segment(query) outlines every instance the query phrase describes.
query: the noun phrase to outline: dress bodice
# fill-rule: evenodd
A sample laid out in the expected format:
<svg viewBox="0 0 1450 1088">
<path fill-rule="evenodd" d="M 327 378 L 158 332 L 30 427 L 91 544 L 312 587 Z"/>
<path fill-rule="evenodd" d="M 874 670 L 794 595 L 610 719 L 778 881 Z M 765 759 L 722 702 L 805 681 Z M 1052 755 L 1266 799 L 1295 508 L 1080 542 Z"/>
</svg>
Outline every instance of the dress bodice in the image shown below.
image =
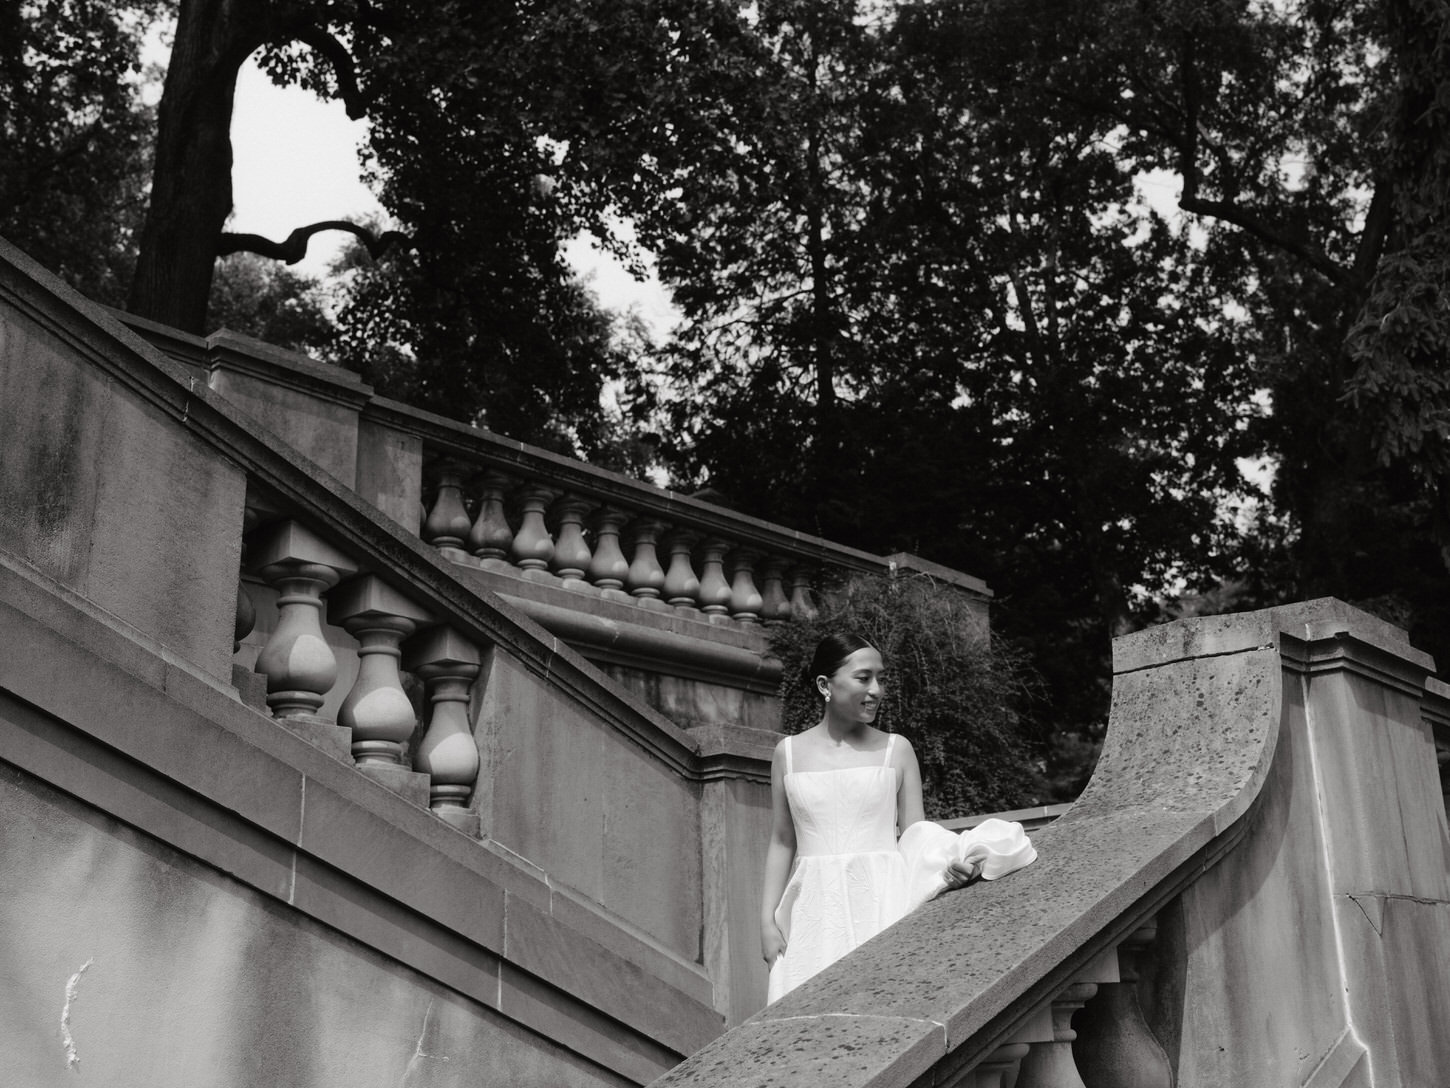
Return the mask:
<svg viewBox="0 0 1450 1088">
<path fill-rule="evenodd" d="M 889 740 L 880 764 L 831 770 L 796 772 L 788 767 L 783 781 L 796 831 L 796 857 L 896 851 L 897 770 L 890 765 L 894 736 Z"/>
<path fill-rule="evenodd" d="M 870 766 L 815 772 L 796 772 L 785 776 L 785 787 L 796 832 L 796 853 L 798 857 L 890 851 L 896 850 L 896 771 L 893 767 Z"/>
</svg>

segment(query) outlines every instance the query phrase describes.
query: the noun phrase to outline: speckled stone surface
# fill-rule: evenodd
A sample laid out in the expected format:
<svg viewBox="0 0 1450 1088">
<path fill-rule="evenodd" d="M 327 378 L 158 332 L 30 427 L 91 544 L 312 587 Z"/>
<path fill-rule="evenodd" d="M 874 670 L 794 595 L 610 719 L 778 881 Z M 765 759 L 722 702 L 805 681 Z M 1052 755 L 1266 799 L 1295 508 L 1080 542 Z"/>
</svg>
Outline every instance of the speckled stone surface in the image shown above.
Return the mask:
<svg viewBox="0 0 1450 1088">
<path fill-rule="evenodd" d="M 1225 1039 L 1241 1032 L 1245 1044 L 1223 1067 L 1251 1077 L 1257 1062 L 1268 1061 L 1277 1074 L 1263 1083 L 1299 1084 L 1322 1063 L 1362 1066 L 1345 1042 L 1331 910 L 1325 897 L 1324 842 L 1301 676 L 1285 668 L 1283 645 L 1347 638 L 1391 655 L 1413 674 L 1420 658 L 1394 629 L 1333 601 L 1171 624 L 1119 640 L 1110 731 L 1092 783 L 1068 813 L 1033 836 L 1040 858 L 1031 866 L 996 883 L 978 884 L 935 900 L 705 1049 L 655 1084 L 736 1086 L 868 1086 L 935 1083 L 938 1074 L 988 1050 L 1128 919 L 1150 908 L 1220 849 L 1234 851 L 1197 883 L 1192 908 L 1165 912 L 1186 966 L 1160 981 L 1160 992 L 1180 999 L 1174 1044 L 1228 1053 Z M 1213 1084 L 1206 1059 L 1196 1068 L 1194 1084 Z M 1244 986 L 1258 986 L 1258 1000 L 1243 1001 Z"/>
</svg>

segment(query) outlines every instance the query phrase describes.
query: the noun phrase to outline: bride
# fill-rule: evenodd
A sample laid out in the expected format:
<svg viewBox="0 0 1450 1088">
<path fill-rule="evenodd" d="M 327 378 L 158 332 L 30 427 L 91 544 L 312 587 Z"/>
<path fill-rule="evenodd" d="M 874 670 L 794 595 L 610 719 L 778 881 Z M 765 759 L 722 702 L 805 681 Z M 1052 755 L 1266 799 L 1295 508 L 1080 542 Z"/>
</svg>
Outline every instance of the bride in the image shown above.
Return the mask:
<svg viewBox="0 0 1450 1088">
<path fill-rule="evenodd" d="M 940 892 L 963 886 L 980 876 L 990 881 L 1031 863 L 1037 855 L 1019 824 L 991 818 L 958 835 L 924 819 L 920 773 L 915 753 L 907 739 L 874 727 L 884 692 L 886 669 L 878 649 L 857 635 L 830 635 L 817 646 L 808 675 L 823 701 L 822 718 L 814 727 L 778 742 L 772 761 L 772 819 L 762 893 L 762 953 L 770 969 L 767 1000 L 774 1001 Z"/>
</svg>

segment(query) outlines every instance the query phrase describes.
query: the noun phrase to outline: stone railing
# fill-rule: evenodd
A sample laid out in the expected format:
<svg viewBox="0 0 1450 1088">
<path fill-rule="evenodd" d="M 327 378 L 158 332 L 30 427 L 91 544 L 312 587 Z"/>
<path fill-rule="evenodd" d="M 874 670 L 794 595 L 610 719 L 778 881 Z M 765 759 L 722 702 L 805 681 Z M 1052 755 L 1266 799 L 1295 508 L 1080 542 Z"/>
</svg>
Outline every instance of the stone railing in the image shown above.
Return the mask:
<svg viewBox="0 0 1450 1088">
<path fill-rule="evenodd" d="M 429 544 L 470 584 L 495 592 L 684 727 L 775 727 L 778 666 L 769 656 L 764 626 L 812 611 L 814 589 L 854 572 L 916 571 L 928 574 L 979 609 L 985 630 L 991 593 L 980 580 L 907 554 L 877 556 L 766 522 L 700 499 L 675 493 L 376 396 L 351 373 L 224 331 L 199 339 L 118 313 L 124 321 L 362 497 Z"/>
<path fill-rule="evenodd" d="M 1433 751 L 1446 709 L 1445 688 L 1426 679 L 1432 663 L 1389 625 L 1332 600 L 1255 613 L 1180 622 L 1116 640 L 1113 711 L 1101 761 L 1085 793 L 1068 812 L 1033 834 L 1040 858 L 1020 873 L 938 898 L 683 1063 L 657 1085 L 1011 1086 L 1029 1088 L 1251 1084 L 1288 1087 L 1360 1084 L 1434 1085 L 1450 1065 L 1450 1039 L 1440 1030 L 1450 1006 L 1450 838 Z"/>
</svg>

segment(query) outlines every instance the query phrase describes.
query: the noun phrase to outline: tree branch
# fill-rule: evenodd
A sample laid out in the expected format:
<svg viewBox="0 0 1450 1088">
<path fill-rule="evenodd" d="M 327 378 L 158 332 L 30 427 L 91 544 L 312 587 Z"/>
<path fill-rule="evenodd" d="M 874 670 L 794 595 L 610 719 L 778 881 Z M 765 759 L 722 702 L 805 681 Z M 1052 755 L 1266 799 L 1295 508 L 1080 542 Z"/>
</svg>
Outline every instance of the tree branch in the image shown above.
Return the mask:
<svg viewBox="0 0 1450 1088">
<path fill-rule="evenodd" d="M 1320 248 L 1273 225 L 1259 212 L 1227 200 L 1215 200 L 1199 197 L 1198 190 L 1201 177 L 1197 160 L 1199 133 L 1199 107 L 1201 95 L 1191 38 L 1185 38 L 1180 64 L 1185 114 L 1184 130 L 1178 140 L 1179 166 L 1183 179 L 1183 190 L 1179 200 L 1180 209 L 1188 213 L 1209 216 L 1238 227 L 1256 238 L 1303 260 L 1336 285 L 1344 285 L 1352 276 Z"/>
<path fill-rule="evenodd" d="M 295 229 L 283 242 L 275 242 L 257 234 L 237 233 L 223 233 L 219 236 L 216 255 L 222 257 L 241 252 L 249 252 L 294 265 L 305 258 L 310 237 L 323 231 L 338 230 L 353 234 L 363 243 L 370 256 L 376 260 L 395 247 L 411 247 L 411 238 L 402 232 L 389 230 L 376 235 L 366 227 L 344 221 L 323 221 Z"/>
<path fill-rule="evenodd" d="M 297 29 L 295 39 L 307 45 L 325 57 L 332 66 L 342 100 L 348 117 L 354 121 L 366 115 L 368 102 L 358 82 L 355 62 L 350 52 L 339 40 L 315 23 L 307 23 Z"/>
</svg>

